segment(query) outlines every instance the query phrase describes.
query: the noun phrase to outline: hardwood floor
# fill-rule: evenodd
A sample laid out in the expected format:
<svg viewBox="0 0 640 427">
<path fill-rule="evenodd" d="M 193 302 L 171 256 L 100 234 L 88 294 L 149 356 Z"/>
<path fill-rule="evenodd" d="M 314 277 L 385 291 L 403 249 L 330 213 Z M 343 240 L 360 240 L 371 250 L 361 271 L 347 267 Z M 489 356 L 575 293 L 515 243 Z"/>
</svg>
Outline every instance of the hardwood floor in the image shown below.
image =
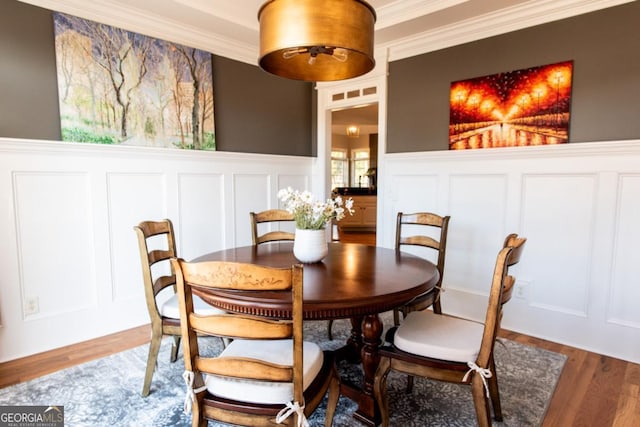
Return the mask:
<svg viewBox="0 0 640 427">
<path fill-rule="evenodd" d="M 340 231 L 339 236 L 339 241 L 343 243 L 361 243 L 374 246 L 376 243 L 376 233 L 374 232 L 343 231 Z"/>
<path fill-rule="evenodd" d="M 564 354 L 568 357 L 543 423 L 542 427 L 592 426 L 597 427 L 640 427 L 640 365 L 502 329 L 499 336 L 528 345 Z M 146 325 L 66 347 L 0 364 L 0 388 L 13 384 L 30 380 L 52 372 L 132 348 L 150 342 L 150 326 Z M 340 240 L 375 244 L 375 235 L 358 233 L 343 233 Z"/>
<path fill-rule="evenodd" d="M 498 335 L 521 343 L 567 355 L 567 359 L 543 423 L 543 427 L 587 426 L 602 427 L 610 426 L 621 427 L 640 426 L 640 365 L 614 358 L 547 341 L 503 329 Z"/>
<path fill-rule="evenodd" d="M 0 388 L 10 385 L 31 380 L 69 367 L 120 352 L 150 342 L 151 332 L 150 324 L 83 342 L 7 362 L 0 363 Z"/>
</svg>

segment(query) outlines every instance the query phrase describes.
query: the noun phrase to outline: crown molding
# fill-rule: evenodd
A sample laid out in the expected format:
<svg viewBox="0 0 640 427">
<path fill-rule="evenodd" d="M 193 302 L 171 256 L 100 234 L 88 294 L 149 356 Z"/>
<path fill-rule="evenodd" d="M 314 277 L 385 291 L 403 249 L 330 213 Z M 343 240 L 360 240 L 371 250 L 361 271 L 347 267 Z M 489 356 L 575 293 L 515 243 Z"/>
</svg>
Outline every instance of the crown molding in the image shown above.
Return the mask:
<svg viewBox="0 0 640 427">
<path fill-rule="evenodd" d="M 389 51 L 389 61 L 394 61 L 498 35 L 575 16 L 586 13 L 635 1 L 633 0 L 533 0 L 526 3 L 476 17 L 454 24 L 393 41 L 384 45 Z"/>
<path fill-rule="evenodd" d="M 19 0 L 21 2 L 95 21 L 152 37 L 177 43 L 203 50 L 224 57 L 255 65 L 259 54 L 258 46 L 240 42 L 232 38 L 226 37 L 214 32 L 204 31 L 183 24 L 174 20 L 162 19 L 157 16 L 149 15 L 143 11 L 130 7 L 119 6 L 99 0 L 93 0 L 89 3 L 85 0 Z"/>
<path fill-rule="evenodd" d="M 227 2 L 224 8 L 218 4 L 208 0 L 172 0 L 176 3 L 180 4 L 184 7 L 192 9 L 198 10 L 208 15 L 215 16 L 227 21 L 232 22 L 249 30 L 258 32 L 260 27 L 258 16 L 258 10 L 256 9 L 254 14 L 250 15 L 252 19 L 249 19 L 244 15 L 237 12 L 247 8 L 246 2 L 239 0 L 234 0 L 234 2 Z"/>
<path fill-rule="evenodd" d="M 397 0 L 389 4 L 376 9 L 377 20 L 376 25 L 376 29 L 380 29 L 388 27 L 445 9 L 453 7 L 470 0 Z"/>
</svg>

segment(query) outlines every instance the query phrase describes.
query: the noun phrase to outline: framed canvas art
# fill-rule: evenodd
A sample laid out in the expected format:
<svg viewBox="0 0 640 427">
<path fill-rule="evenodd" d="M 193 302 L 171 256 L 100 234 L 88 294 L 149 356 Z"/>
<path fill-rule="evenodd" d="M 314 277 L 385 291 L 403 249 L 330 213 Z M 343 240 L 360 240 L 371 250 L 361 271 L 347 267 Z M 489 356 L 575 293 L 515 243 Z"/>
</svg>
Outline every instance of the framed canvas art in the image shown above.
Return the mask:
<svg viewBox="0 0 640 427">
<path fill-rule="evenodd" d="M 215 150 L 214 112 L 211 53 L 158 39 L 65 14 L 54 13 L 55 44 L 62 140 L 80 142 L 204 150 Z"/>
<path fill-rule="evenodd" d="M 450 93 L 449 149 L 456 150 L 502 147 L 559 144 L 568 142 L 572 82 L 573 60 L 558 63 L 452 82 Z"/>
</svg>

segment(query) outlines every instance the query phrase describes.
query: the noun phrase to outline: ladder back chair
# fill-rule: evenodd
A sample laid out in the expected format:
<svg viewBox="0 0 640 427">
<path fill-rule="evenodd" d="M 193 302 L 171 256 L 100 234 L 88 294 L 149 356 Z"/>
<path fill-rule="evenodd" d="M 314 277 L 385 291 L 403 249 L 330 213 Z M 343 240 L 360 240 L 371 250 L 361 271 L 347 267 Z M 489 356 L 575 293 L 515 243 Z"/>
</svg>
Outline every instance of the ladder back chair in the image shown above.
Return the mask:
<svg viewBox="0 0 640 427">
<path fill-rule="evenodd" d="M 294 222 L 294 215 L 285 210 L 281 209 L 271 209 L 260 212 L 250 212 L 250 216 L 252 236 L 252 245 L 258 245 L 264 243 L 278 241 L 293 241 L 295 236 L 294 232 L 275 230 L 269 231 L 259 235 L 259 225 L 262 224 L 271 223 Z"/>
<path fill-rule="evenodd" d="M 176 362 L 181 335 L 176 287 L 176 278 L 171 269 L 170 259 L 176 256 L 176 241 L 172 222 L 168 219 L 158 221 L 144 221 L 133 227 L 138 239 L 138 244 L 146 303 L 150 318 L 152 332 L 142 393 L 143 396 L 148 396 L 163 336 L 174 336 L 170 357 L 170 362 Z M 194 301 L 199 312 L 220 312 L 199 298 Z M 159 304 L 157 296 L 163 291 L 173 293 L 163 304 Z"/>
<path fill-rule="evenodd" d="M 380 361 L 374 380 L 374 393 L 381 409 L 382 426 L 387 427 L 389 423 L 389 403 L 387 397 L 387 376 L 392 370 L 415 376 L 420 376 L 435 380 L 471 385 L 473 399 L 478 425 L 484 427 L 492 425 L 490 403 L 491 403 L 495 420 L 502 421 L 502 415 L 494 357 L 494 347 L 502 316 L 502 307 L 510 299 L 515 281 L 514 277 L 508 275 L 508 268 L 520 260 L 526 240 L 514 234 L 508 236 L 496 259 L 484 324 L 451 316 L 435 314 L 429 310 L 411 312 L 397 329 L 394 336 L 392 345 L 380 348 Z"/>
<path fill-rule="evenodd" d="M 182 329 L 185 370 L 184 378 L 187 384 L 187 405 L 192 407 L 192 426 L 206 426 L 209 419 L 236 425 L 269 426 L 282 422 L 288 425 L 303 425 L 307 418 L 319 405 L 328 391 L 328 401 L 324 426 L 331 426 L 339 396 L 340 384 L 332 352 L 323 352 L 317 344 L 303 340 L 303 265 L 294 265 L 290 268 L 275 268 L 243 263 L 216 261 L 193 263 L 172 259 L 177 278 Z M 270 319 L 267 315 L 226 314 L 209 316 L 199 316 L 193 312 L 193 289 L 226 290 L 237 292 L 265 291 L 284 294 L 292 303 L 292 319 L 288 321 Z M 233 338 L 232 342 L 217 356 L 209 357 L 200 354 L 196 332 L 205 335 Z"/>
<path fill-rule="evenodd" d="M 423 310 L 433 305 L 433 311 L 438 314 L 442 313 L 440 298 L 444 273 L 448 228 L 451 216 L 441 216 L 434 213 L 422 212 L 407 214 L 400 212 L 397 215 L 396 227 L 395 250 L 401 250 L 403 246 L 414 246 L 423 247 L 435 251 L 437 258 L 437 267 L 440 277 L 433 290 L 423 294 L 404 306 L 394 310 L 394 323 L 397 327 L 400 323 L 400 313 L 405 317 L 412 311 Z M 406 229 L 417 229 L 426 230 L 434 230 L 436 237 L 426 234 L 409 234 Z"/>
</svg>

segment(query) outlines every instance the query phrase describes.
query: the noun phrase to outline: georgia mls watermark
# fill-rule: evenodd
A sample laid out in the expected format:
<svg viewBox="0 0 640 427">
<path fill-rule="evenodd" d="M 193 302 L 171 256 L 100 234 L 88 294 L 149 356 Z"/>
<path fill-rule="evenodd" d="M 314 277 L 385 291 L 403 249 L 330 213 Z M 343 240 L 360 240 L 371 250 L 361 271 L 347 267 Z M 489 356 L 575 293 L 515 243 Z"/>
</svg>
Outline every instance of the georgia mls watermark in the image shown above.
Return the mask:
<svg viewBox="0 0 640 427">
<path fill-rule="evenodd" d="M 0 406 L 0 427 L 64 427 L 64 406 Z"/>
</svg>

